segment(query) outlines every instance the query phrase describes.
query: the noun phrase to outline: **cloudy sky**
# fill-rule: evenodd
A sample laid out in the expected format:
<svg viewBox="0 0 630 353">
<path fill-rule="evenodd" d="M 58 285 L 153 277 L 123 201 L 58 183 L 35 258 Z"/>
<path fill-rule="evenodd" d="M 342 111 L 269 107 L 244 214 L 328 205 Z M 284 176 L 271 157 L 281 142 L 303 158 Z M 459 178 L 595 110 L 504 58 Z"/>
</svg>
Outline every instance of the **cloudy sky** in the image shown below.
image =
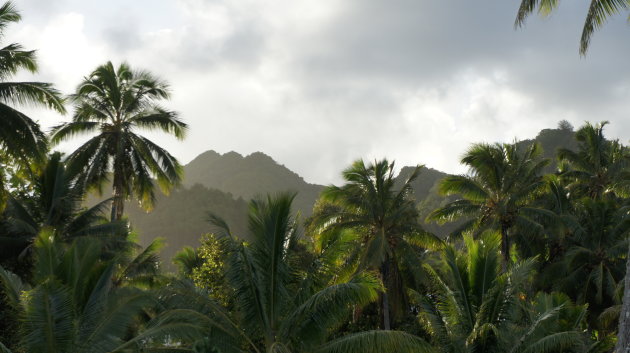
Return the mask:
<svg viewBox="0 0 630 353">
<path fill-rule="evenodd" d="M 541 129 L 554 127 L 564 118 L 577 127 L 585 121 L 609 120 L 608 136 L 630 140 L 630 29 L 623 14 L 596 33 L 586 59 L 578 56 L 578 42 L 588 1 L 565 1 L 550 18 L 531 17 L 524 29 L 514 31 L 513 22 L 519 0 L 116 0 L 102 1 L 68 0 L 16 0 L 24 20 L 10 28 L 3 39 L 37 49 L 41 67 L 36 79 L 55 83 L 64 93 L 71 93 L 82 77 L 107 60 L 128 62 L 134 67 L 148 69 L 171 83 L 173 94 L 169 107 L 178 111 L 192 129 L 184 143 L 157 134 L 153 137 L 185 163 L 209 148 L 224 153 L 232 150 L 245 154 L 261 150 L 314 183 L 338 182 L 340 171 L 354 159 L 387 157 L 402 165 L 422 164 L 449 172 L 462 172 L 457 160 L 471 142 L 494 142 L 533 137 Z M 47 128 L 69 118 L 36 110 L 31 114 Z"/>
</svg>

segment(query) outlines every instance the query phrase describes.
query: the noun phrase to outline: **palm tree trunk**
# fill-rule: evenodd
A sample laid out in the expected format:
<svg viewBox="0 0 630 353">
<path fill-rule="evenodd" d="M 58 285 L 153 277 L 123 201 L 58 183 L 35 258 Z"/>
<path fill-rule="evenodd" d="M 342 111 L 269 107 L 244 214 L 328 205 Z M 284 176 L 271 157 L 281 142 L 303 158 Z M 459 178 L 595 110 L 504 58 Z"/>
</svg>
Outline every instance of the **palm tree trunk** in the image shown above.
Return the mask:
<svg viewBox="0 0 630 353">
<path fill-rule="evenodd" d="M 115 171 L 114 172 L 114 178 L 113 189 L 114 193 L 112 202 L 111 215 L 111 221 L 119 221 L 122 217 L 124 209 L 124 198 L 122 174 Z"/>
<path fill-rule="evenodd" d="M 630 244 L 629 244 L 626 268 L 623 303 L 620 314 L 618 335 L 617 340 L 617 344 L 615 349 L 615 353 L 630 353 Z"/>
<path fill-rule="evenodd" d="M 389 303 L 387 291 L 385 290 L 382 296 L 382 300 L 383 320 L 383 329 L 386 330 L 391 330 L 391 326 L 389 308 Z"/>
<path fill-rule="evenodd" d="M 388 270 L 387 266 L 388 264 L 388 260 L 384 260 L 386 261 L 381 265 L 381 279 L 384 286 L 384 290 L 381 297 L 382 305 L 382 312 L 383 330 L 391 330 L 390 308 L 386 282 L 387 280 Z"/>
<path fill-rule="evenodd" d="M 501 250 L 503 257 L 502 268 L 505 273 L 507 271 L 510 258 L 510 248 L 508 234 L 508 229 L 507 225 L 503 224 L 501 226 Z"/>
</svg>

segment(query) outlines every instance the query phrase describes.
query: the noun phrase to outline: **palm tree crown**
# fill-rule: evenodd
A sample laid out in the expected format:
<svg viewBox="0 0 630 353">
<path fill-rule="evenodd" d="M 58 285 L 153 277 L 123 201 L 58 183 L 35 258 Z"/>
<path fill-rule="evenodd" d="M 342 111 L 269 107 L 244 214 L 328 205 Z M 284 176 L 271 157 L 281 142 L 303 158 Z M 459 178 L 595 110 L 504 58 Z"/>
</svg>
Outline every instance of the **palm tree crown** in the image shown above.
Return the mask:
<svg viewBox="0 0 630 353">
<path fill-rule="evenodd" d="M 71 96 L 75 109 L 72 121 L 53 128 L 52 142 L 57 143 L 78 134 L 98 132 L 97 136 L 90 139 L 68 157 L 69 163 L 82 168 L 81 176 L 88 185 L 100 188 L 101 183 L 106 180 L 109 173 L 113 173 L 113 183 L 114 197 L 112 204 L 112 220 L 119 220 L 122 216 L 125 199 L 134 193 L 145 208 L 151 208 L 155 200 L 153 178 L 157 180 L 158 184 L 165 193 L 174 185 L 180 182 L 182 169 L 179 163 L 171 154 L 148 139 L 136 133 L 137 129 L 160 130 L 174 135 L 181 140 L 184 136 L 188 126 L 177 117 L 177 113 L 165 109 L 158 105 L 158 101 L 169 98 L 168 85 L 146 71 L 133 71 L 125 62 L 115 69 L 113 63 L 109 62 L 95 69 L 78 87 L 75 94 Z"/>
<path fill-rule="evenodd" d="M 390 328 L 390 310 L 394 316 L 394 320 L 399 319 L 407 301 L 400 271 L 400 262 L 406 259 L 418 260 L 415 247 L 432 247 L 441 245 L 440 239 L 422 229 L 419 223 L 419 217 L 415 202 L 412 196 L 412 182 L 418 177 L 422 166 L 417 166 L 406 180 L 398 187 L 394 173 L 394 163 L 382 160 L 366 166 L 362 160 L 358 160 L 342 173 L 347 183 L 342 186 L 330 186 L 324 190 L 322 197 L 332 205 L 324 208 L 315 216 L 323 227 L 322 232 L 337 229 L 353 229 L 360 238 L 356 247 L 360 259 L 359 270 L 367 269 L 378 270 L 387 289 L 382 298 L 382 319 L 385 330 Z M 407 261 L 408 269 L 412 265 Z"/>
<path fill-rule="evenodd" d="M 511 228 L 518 224 L 530 227 L 541 228 L 529 219 L 524 214 L 536 194 L 544 187 L 544 182 L 540 172 L 550 161 L 540 158 L 543 149 L 535 142 L 524 150 L 513 144 L 476 144 L 468 151 L 462 159 L 462 163 L 469 167 L 469 174 L 448 176 L 441 182 L 440 191 L 444 194 L 449 195 L 458 194 L 462 197 L 432 212 L 428 218 L 442 222 L 449 221 L 462 217 L 468 218 L 462 229 L 472 229 L 497 228 L 501 230 L 502 240 L 502 251 L 504 258 L 504 265 L 509 262 L 510 240 L 508 234 Z"/>
<path fill-rule="evenodd" d="M 19 43 L 12 43 L 0 48 L 0 148 L 5 156 L 17 160 L 39 158 L 44 156 L 47 148 L 46 137 L 40 129 L 39 124 L 23 113 L 17 110 L 12 106 L 19 105 L 29 105 L 49 108 L 61 113 L 65 113 L 63 101 L 59 92 L 49 83 L 33 82 L 15 82 L 9 81 L 14 75 L 23 70 L 34 73 L 38 70 L 35 51 L 26 51 Z M 6 2 L 0 8 L 0 39 L 9 24 L 20 21 L 21 17 L 11 2 Z M 3 209 L 5 198 L 4 171 L 0 169 L 0 209 Z"/>
<path fill-rule="evenodd" d="M 606 140 L 602 129 L 609 123 L 605 121 L 595 125 L 587 123 L 577 131 L 575 137 L 578 142 L 578 150 L 574 151 L 562 148 L 558 150 L 558 159 L 563 163 L 567 170 L 562 173 L 562 177 L 569 183 L 568 187 L 573 197 L 578 198 L 584 196 L 594 199 L 599 199 L 603 197 L 614 198 L 627 195 L 630 176 L 630 152 L 616 140 Z"/>
</svg>

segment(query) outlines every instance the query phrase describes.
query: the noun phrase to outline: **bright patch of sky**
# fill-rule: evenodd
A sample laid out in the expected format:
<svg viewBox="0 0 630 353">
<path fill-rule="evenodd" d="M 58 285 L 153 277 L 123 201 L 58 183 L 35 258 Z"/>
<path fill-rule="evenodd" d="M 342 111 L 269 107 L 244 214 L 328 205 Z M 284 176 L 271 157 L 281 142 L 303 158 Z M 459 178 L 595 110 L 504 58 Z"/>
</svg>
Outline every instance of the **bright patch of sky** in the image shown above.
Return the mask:
<svg viewBox="0 0 630 353">
<path fill-rule="evenodd" d="M 564 118 L 577 127 L 586 121 L 610 120 L 607 134 L 628 143 L 630 103 L 630 43 L 626 15 L 620 15 L 595 34 L 587 58 L 578 57 L 578 42 L 587 4 L 566 0 L 550 18 L 531 17 L 523 30 L 513 30 L 513 20 L 520 1 L 476 0 L 319 0 L 133 0 L 87 1 L 73 0 L 21 0 L 15 3 L 23 15 L 23 21 L 9 28 L 4 39 L 38 50 L 41 71 L 35 78 L 53 83 L 68 95 L 86 74 L 109 59 L 116 63 L 126 60 L 134 67 L 150 70 L 171 83 L 173 97 L 168 107 L 178 111 L 191 127 L 189 137 L 183 142 L 157 134 L 149 135 L 186 163 L 209 148 L 224 153 L 232 150 L 245 154 L 261 150 L 310 181 L 320 183 L 339 182 L 339 172 L 355 159 L 391 158 L 401 165 L 422 164 L 449 172 L 463 172 L 458 160 L 471 142 L 509 142 L 517 138 L 531 138 L 542 128 L 552 128 Z M 47 128 L 70 118 L 28 108 L 28 112 Z M 61 145 L 62 149 L 71 150 L 78 142 Z"/>
</svg>

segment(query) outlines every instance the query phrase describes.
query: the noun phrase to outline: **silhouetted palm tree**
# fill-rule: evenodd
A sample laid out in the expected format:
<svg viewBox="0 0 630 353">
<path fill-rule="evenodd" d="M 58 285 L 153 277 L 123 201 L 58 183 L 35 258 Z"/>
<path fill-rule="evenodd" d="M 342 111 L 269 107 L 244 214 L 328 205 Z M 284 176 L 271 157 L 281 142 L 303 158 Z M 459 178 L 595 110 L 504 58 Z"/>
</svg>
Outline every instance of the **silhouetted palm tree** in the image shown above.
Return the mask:
<svg viewBox="0 0 630 353">
<path fill-rule="evenodd" d="M 134 71 L 125 62 L 116 68 L 109 62 L 96 68 L 78 87 L 75 94 L 71 96 L 75 109 L 72 121 L 53 128 L 52 142 L 57 143 L 78 134 L 98 132 L 97 136 L 92 138 L 67 157 L 70 165 L 82 168 L 81 176 L 88 186 L 95 186 L 99 188 L 102 182 L 107 179 L 109 173 L 113 174 L 113 195 L 111 219 L 118 220 L 122 218 L 125 199 L 132 195 L 136 196 L 144 207 L 150 208 L 154 202 L 154 177 L 163 191 L 167 191 L 181 180 L 182 167 L 171 154 L 148 139 L 136 133 L 138 129 L 161 130 L 182 139 L 188 126 L 178 118 L 176 113 L 165 109 L 158 105 L 158 101 L 169 98 L 168 85 L 146 71 Z"/>
<path fill-rule="evenodd" d="M 0 148 L 9 156 L 17 160 L 37 158 L 43 157 L 47 149 L 47 143 L 45 135 L 40 129 L 39 124 L 23 113 L 15 109 L 15 105 L 33 105 L 49 108 L 61 113 L 65 113 L 63 101 L 59 92 L 49 83 L 33 82 L 17 82 L 9 81 L 14 75 L 23 70 L 35 73 L 38 69 L 35 52 L 26 50 L 18 43 L 13 43 L 0 48 Z M 20 21 L 21 17 L 11 2 L 5 2 L 0 8 L 0 37 L 4 34 L 6 27 L 10 24 Z M 0 211 L 4 205 L 4 178 L 0 170 Z"/>
<path fill-rule="evenodd" d="M 358 160 L 342 173 L 347 184 L 340 186 L 329 186 L 322 193 L 322 198 L 332 205 L 321 208 L 319 213 L 315 214 L 316 222 L 322 227 L 322 231 L 334 229 L 353 229 L 359 238 L 356 249 L 359 260 L 358 270 L 377 270 L 387 290 L 382 294 L 381 313 L 383 327 L 387 330 L 391 328 L 391 313 L 394 317 L 394 321 L 400 319 L 407 306 L 407 298 L 400 267 L 405 263 L 410 270 L 420 263 L 415 247 L 428 248 L 442 245 L 440 239 L 422 229 L 419 222 L 419 216 L 415 201 L 412 196 L 412 183 L 418 176 L 422 167 L 418 165 L 401 185 L 397 185 L 394 175 L 394 163 L 382 160 L 366 166 L 362 160 Z"/>
<path fill-rule="evenodd" d="M 440 183 L 440 192 L 446 195 L 460 195 L 461 198 L 433 211 L 427 219 L 444 222 L 462 218 L 469 219 L 461 229 L 484 229 L 491 228 L 500 230 L 504 269 L 510 261 L 510 232 L 514 226 L 519 225 L 525 228 L 542 228 L 539 224 L 526 217 L 527 212 L 536 212 L 530 206 L 536 195 L 543 189 L 545 184 L 541 174 L 542 170 L 550 161 L 541 158 L 542 148 L 536 142 L 525 148 L 520 148 L 515 144 L 474 144 L 460 161 L 469 167 L 469 174 L 448 176 Z"/>
<path fill-rule="evenodd" d="M 561 175 L 567 181 L 569 190 L 573 198 L 578 198 L 584 196 L 594 199 L 599 199 L 605 197 L 612 198 L 627 196 L 630 186 L 630 154 L 627 149 L 617 141 L 608 140 L 604 137 L 603 130 L 607 122 L 594 125 L 587 123 L 576 132 L 575 137 L 578 142 L 578 152 L 562 148 L 558 150 L 558 158 L 563 165 L 564 170 Z"/>
<path fill-rule="evenodd" d="M 614 305 L 617 286 L 623 280 L 630 229 L 629 207 L 619 207 L 614 201 L 596 201 L 584 198 L 577 206 L 576 215 L 580 222 L 572 231 L 572 236 L 568 241 L 568 248 L 561 262 L 549 269 L 555 274 L 555 288 L 562 290 L 570 295 L 579 302 L 589 304 L 590 310 L 596 318 L 604 309 Z"/>
</svg>

